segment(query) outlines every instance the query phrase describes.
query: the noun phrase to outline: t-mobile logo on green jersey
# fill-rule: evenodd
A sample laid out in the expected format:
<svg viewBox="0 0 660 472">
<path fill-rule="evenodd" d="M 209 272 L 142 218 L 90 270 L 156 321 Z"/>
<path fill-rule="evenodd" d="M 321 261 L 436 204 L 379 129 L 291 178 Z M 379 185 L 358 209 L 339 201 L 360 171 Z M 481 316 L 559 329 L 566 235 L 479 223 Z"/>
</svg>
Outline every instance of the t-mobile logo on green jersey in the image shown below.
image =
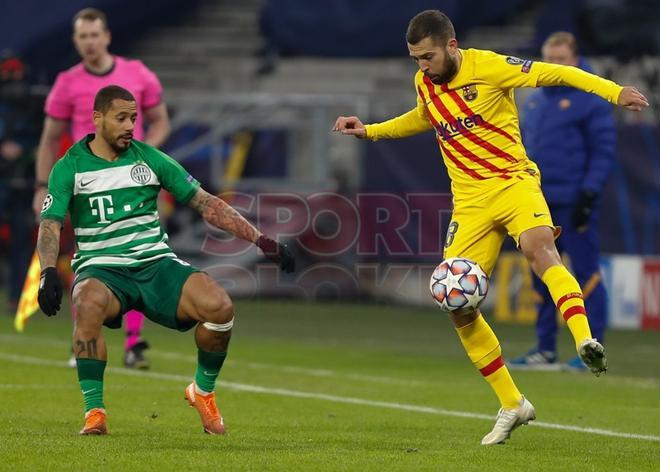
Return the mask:
<svg viewBox="0 0 660 472">
<path fill-rule="evenodd" d="M 110 221 L 106 219 L 106 215 L 112 215 L 114 212 L 112 205 L 113 204 L 111 195 L 102 195 L 89 198 L 90 205 L 91 209 L 91 213 L 95 216 L 100 215 L 99 223 L 110 223 Z"/>
</svg>

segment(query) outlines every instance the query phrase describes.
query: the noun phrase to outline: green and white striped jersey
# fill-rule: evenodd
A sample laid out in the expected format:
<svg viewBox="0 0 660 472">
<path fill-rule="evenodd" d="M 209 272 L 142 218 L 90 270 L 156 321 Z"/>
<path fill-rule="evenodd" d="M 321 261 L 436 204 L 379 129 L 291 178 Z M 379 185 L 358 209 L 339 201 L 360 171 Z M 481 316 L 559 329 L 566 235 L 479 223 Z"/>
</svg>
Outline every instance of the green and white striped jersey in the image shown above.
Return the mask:
<svg viewBox="0 0 660 472">
<path fill-rule="evenodd" d="M 41 213 L 41 218 L 63 221 L 68 209 L 74 229 L 77 248 L 71 266 L 75 272 L 91 265 L 116 265 L 134 267 L 164 257 L 176 257 L 167 243 L 167 234 L 161 229 L 157 207 L 157 197 L 161 187 L 171 192 L 177 201 L 185 204 L 193 197 L 199 188 L 199 184 L 181 165 L 165 154 L 150 145 L 135 140 L 115 161 L 111 162 L 94 155 L 88 145 L 95 135 L 91 134 L 72 146 L 61 160 L 55 164 L 49 177 L 48 190 Z"/>
</svg>

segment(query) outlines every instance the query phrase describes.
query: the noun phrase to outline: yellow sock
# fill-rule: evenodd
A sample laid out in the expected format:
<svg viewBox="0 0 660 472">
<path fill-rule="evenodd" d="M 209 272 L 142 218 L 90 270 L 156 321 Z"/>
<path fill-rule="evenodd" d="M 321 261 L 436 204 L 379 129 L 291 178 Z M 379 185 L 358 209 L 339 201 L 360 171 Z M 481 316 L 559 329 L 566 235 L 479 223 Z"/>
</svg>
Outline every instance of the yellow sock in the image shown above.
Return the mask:
<svg viewBox="0 0 660 472">
<path fill-rule="evenodd" d="M 578 283 L 571 273 L 562 265 L 555 265 L 546 270 L 542 276 L 542 280 L 548 288 L 555 304 L 565 320 L 577 346 L 583 341 L 592 337 L 586 313 L 581 289 Z"/>
<path fill-rule="evenodd" d="M 518 407 L 522 397 L 504 363 L 499 342 L 493 331 L 480 314 L 475 321 L 466 326 L 456 329 L 461 341 L 472 363 L 477 367 L 496 394 L 503 408 L 509 409 Z"/>
</svg>

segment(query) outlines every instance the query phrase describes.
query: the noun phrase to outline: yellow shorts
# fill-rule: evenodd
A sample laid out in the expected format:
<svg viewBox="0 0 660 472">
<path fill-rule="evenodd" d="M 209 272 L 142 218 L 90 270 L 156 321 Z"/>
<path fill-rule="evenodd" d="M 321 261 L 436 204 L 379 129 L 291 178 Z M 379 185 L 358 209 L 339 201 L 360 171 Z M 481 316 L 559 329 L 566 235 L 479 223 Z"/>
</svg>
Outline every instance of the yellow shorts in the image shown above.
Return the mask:
<svg viewBox="0 0 660 472">
<path fill-rule="evenodd" d="M 482 198 L 456 202 L 445 241 L 444 258 L 463 257 L 473 260 L 479 264 L 490 277 L 505 237 L 509 235 L 518 243 L 520 234 L 529 229 L 541 226 L 551 227 L 557 235 L 557 230 L 553 224 L 549 209 L 541 190 L 539 179 L 535 176 L 517 176 L 511 184 L 484 194 Z"/>
</svg>

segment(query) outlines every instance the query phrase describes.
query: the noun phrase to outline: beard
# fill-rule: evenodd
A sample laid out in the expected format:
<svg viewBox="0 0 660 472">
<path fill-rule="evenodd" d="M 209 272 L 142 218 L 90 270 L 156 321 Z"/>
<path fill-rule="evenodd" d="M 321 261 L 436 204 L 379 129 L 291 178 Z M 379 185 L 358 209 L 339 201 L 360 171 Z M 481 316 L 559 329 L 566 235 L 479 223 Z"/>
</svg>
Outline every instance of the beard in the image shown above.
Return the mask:
<svg viewBox="0 0 660 472">
<path fill-rule="evenodd" d="M 456 61 L 451 58 L 449 54 L 446 54 L 443 64 L 443 72 L 439 74 L 425 74 L 434 84 L 438 85 L 442 84 L 447 83 L 457 74 L 458 70 Z"/>
<path fill-rule="evenodd" d="M 104 125 L 102 132 L 102 137 L 115 152 L 119 154 L 127 150 L 131 143 L 133 135 L 132 133 L 125 133 L 115 136 L 110 133 Z M 126 138 L 126 144 L 120 144 L 122 138 Z"/>
</svg>

